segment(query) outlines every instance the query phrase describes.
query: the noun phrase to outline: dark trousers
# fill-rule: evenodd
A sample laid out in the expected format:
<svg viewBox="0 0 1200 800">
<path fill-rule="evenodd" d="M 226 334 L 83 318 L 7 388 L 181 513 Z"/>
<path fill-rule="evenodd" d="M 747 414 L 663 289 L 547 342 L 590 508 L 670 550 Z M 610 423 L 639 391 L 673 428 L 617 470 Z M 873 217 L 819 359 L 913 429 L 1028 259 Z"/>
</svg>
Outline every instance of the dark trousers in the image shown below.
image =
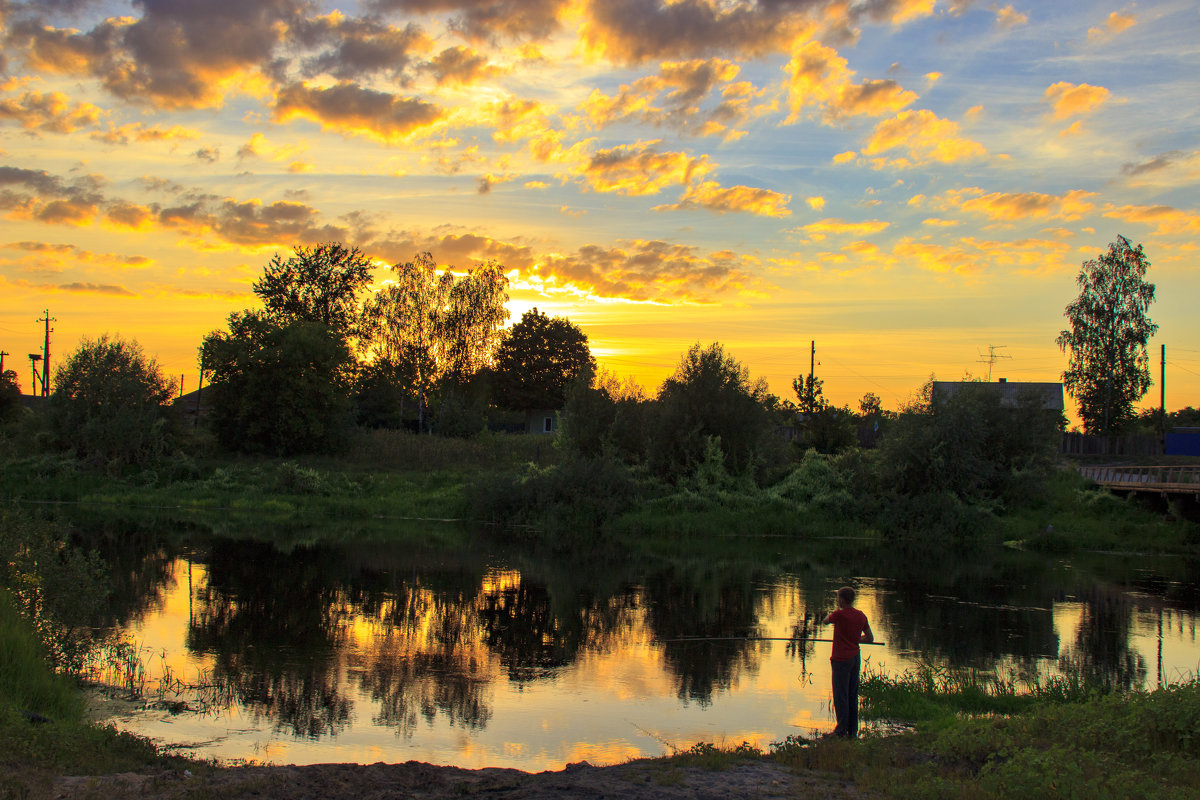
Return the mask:
<svg viewBox="0 0 1200 800">
<path fill-rule="evenodd" d="M 833 699 L 834 710 L 837 724 L 834 733 L 841 737 L 856 738 L 858 730 L 858 698 L 861 657 L 857 655 L 852 659 L 844 661 L 831 660 Z"/>
</svg>

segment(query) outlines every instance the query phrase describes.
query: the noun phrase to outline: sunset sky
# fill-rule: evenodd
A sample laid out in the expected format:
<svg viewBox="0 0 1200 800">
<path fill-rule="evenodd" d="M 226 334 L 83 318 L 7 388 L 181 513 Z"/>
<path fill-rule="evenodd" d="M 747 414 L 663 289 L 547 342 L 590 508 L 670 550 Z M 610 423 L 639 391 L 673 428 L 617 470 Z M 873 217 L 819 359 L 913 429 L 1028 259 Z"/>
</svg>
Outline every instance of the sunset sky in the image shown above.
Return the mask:
<svg viewBox="0 0 1200 800">
<path fill-rule="evenodd" d="M 1067 361 L 1055 344 L 1081 261 L 1098 256 L 1119 234 L 1144 245 L 1159 296 L 1150 314 L 1161 327 L 1150 352 L 1155 384 L 1144 403 L 1158 405 L 1160 345 L 1167 345 L 1167 407 L 1200 406 L 1200 10 L 1195 1 L 991 3 L 967 0 L 203 0 L 0 0 L 0 348 L 29 391 L 29 353 L 40 351 L 43 310 L 53 316 L 52 359 L 104 331 L 134 339 L 189 391 L 196 387 L 196 346 L 232 312 L 256 304 L 249 287 L 273 253 L 332 239 L 358 246 L 385 267 L 424 251 L 457 268 L 494 258 L 510 270 L 513 320 L 532 305 L 580 325 L 603 366 L 654 389 L 691 343 L 720 341 L 780 396 L 792 398 L 791 379 L 808 371 L 811 340 L 829 399 L 853 406 L 868 391 L 894 409 L 930 377 L 987 376 L 993 347 L 992 379 L 1058 381 Z"/>
</svg>

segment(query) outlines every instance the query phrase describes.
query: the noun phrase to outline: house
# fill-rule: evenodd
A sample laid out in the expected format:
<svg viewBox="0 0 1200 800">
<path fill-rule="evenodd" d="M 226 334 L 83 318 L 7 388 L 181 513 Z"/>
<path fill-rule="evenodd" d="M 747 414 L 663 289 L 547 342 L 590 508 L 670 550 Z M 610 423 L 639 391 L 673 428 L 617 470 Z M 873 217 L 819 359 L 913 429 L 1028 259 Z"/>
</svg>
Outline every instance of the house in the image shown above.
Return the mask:
<svg viewBox="0 0 1200 800">
<path fill-rule="evenodd" d="M 550 409 L 534 409 L 526 412 L 526 422 L 525 431 L 529 434 L 555 434 L 558 430 L 558 410 Z"/>
<path fill-rule="evenodd" d="M 1001 377 L 996 384 L 987 384 L 976 381 L 953 382 L 937 381 L 933 382 L 933 392 L 935 397 L 941 400 L 948 400 L 965 387 L 977 387 L 984 386 L 995 387 L 1000 393 L 1002 407 L 1015 408 L 1032 401 L 1039 404 L 1042 409 L 1049 411 L 1063 412 L 1066 408 L 1062 383 L 1019 382 L 1010 382 Z"/>
</svg>

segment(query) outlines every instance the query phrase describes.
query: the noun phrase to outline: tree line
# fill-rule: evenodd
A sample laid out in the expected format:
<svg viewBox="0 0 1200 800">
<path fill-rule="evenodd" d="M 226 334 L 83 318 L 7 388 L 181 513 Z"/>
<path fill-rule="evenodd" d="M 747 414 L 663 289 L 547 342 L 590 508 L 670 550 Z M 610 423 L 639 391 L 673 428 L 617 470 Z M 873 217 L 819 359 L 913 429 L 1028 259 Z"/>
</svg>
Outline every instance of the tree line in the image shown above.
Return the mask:
<svg viewBox="0 0 1200 800">
<path fill-rule="evenodd" d="M 835 453 L 857 445 L 860 427 L 878 434 L 898 417 L 869 392 L 853 410 L 828 403 L 820 377 L 800 374 L 792 384 L 795 400 L 775 396 L 720 344 L 692 346 L 652 397 L 635 384 L 598 371 L 585 334 L 568 320 L 531 310 L 508 329 L 508 281 L 503 266 L 491 261 L 463 271 L 439 267 L 428 252 L 391 266 L 379 289 L 370 291 L 374 263 L 357 248 L 328 243 L 273 256 L 251 288 L 263 307 L 230 313 L 224 328 L 207 333 L 199 350 L 205 405 L 215 438 L 227 449 L 288 455 L 334 448 L 348 425 L 409 428 L 467 437 L 482 430 L 489 411 L 561 410 L 564 439 L 583 457 L 612 454 L 665 476 L 690 475 L 716 445 L 729 471 L 767 475 L 780 463 L 785 427 L 797 431 L 798 449 Z M 1069 327 L 1055 340 L 1070 358 L 1063 379 L 1089 432 L 1112 433 L 1140 424 L 1132 405 L 1150 388 L 1146 342 L 1157 329 L 1147 315 L 1156 288 L 1144 279 L 1149 263 L 1141 249 L 1120 236 L 1099 259 L 1084 262 L 1079 275 L 1080 296 L 1065 309 Z M 161 369 L 134 343 L 107 336 L 85 341 L 59 369 L 49 407 L 60 439 L 85 458 L 152 461 L 170 447 L 169 391 Z M 7 372 L 0 388 L 0 404 L 10 408 L 20 395 Z"/>
</svg>

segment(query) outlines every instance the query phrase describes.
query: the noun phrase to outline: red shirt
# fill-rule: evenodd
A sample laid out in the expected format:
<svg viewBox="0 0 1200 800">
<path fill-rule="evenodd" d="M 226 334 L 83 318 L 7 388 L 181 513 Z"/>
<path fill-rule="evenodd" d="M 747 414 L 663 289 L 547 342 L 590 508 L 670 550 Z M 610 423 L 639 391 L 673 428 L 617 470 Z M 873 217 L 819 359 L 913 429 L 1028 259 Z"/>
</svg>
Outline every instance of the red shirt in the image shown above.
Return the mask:
<svg viewBox="0 0 1200 800">
<path fill-rule="evenodd" d="M 868 621 L 866 615 L 855 607 L 834 610 L 829 616 L 834 628 L 832 639 L 831 660 L 836 661 L 849 661 L 856 657 L 860 651 L 859 642 L 862 634 L 868 626 Z"/>
</svg>

